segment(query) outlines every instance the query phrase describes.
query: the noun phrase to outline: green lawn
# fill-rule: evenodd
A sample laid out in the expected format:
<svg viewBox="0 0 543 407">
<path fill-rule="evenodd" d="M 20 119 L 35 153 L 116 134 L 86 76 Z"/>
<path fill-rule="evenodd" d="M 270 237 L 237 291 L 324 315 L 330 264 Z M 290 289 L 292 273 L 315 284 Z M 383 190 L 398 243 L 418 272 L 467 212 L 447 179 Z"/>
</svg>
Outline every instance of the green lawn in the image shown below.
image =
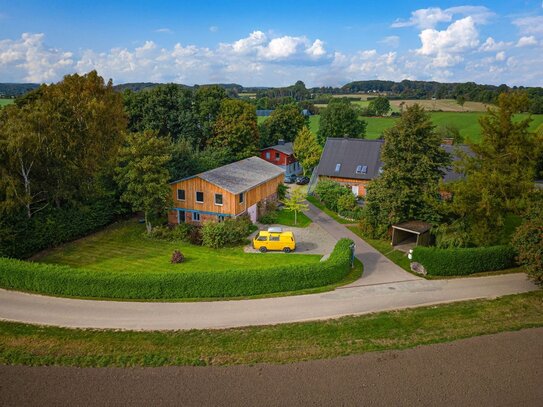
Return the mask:
<svg viewBox="0 0 543 407">
<path fill-rule="evenodd" d="M 8 322 L 0 322 L 0 365 L 56 365 L 90 367 L 115 366 L 119 367 L 187 365 L 223 365 L 269 363 L 288 363 L 315 359 L 332 358 L 368 352 L 410 348 L 416 346 L 450 341 L 476 336 L 543 326 L 543 290 L 504 297 L 491 300 L 478 300 L 406 310 L 379 313 L 333 320 L 220 330 L 199 330 L 168 332 L 150 332 L 70 329 L 38 326 Z"/>
<path fill-rule="evenodd" d="M 7 105 L 14 103 L 14 99 L 2 98 L 0 98 L 0 108 Z"/>
<path fill-rule="evenodd" d="M 310 196 L 312 195 L 306 197 L 307 201 L 309 202 L 330 216 L 334 219 L 339 223 L 344 224 L 351 224 L 354 222 L 351 220 L 345 219 L 341 217 L 336 213 L 326 207 L 319 199 L 314 196 Z"/>
<path fill-rule="evenodd" d="M 458 128 L 462 136 L 476 142 L 480 141 L 481 136 L 478 118 L 485 114 L 481 112 L 429 112 L 432 118 L 432 122 L 437 126 L 444 125 L 452 125 Z M 376 139 L 380 137 L 386 129 L 392 127 L 399 118 L 385 117 L 365 117 L 360 120 L 364 120 L 368 123 L 365 136 L 369 139 Z M 532 121 L 530 127 L 530 131 L 535 131 L 539 126 L 543 124 L 543 115 L 532 115 Z M 315 115 L 310 117 L 310 130 L 315 133 L 319 130 L 320 115 Z M 258 122 L 260 123 L 266 120 L 266 117 L 258 117 Z M 523 118 L 528 115 L 523 114 L 516 117 Z"/>
<path fill-rule="evenodd" d="M 298 212 L 297 215 L 297 224 L 294 223 L 294 212 L 284 209 L 277 211 L 277 224 L 288 226 L 301 227 L 307 227 L 312 223 L 311 219 L 307 217 L 304 213 Z"/>
<path fill-rule="evenodd" d="M 270 267 L 269 258 L 261 254 L 244 253 L 242 247 L 215 249 L 192 245 L 184 242 L 172 242 L 152 240 L 144 237 L 144 226 L 132 220 L 115 224 L 103 231 L 34 256 L 32 260 L 48 263 L 56 263 L 98 272 L 105 270 L 119 272 L 161 273 L 171 271 L 191 271 L 212 272 L 233 269 L 250 269 Z M 279 255 L 274 257 L 274 265 L 285 265 L 318 263 L 321 257 L 317 255 Z M 171 253 L 176 249 L 181 250 L 187 260 L 183 263 L 175 266 L 170 263 Z"/>
</svg>

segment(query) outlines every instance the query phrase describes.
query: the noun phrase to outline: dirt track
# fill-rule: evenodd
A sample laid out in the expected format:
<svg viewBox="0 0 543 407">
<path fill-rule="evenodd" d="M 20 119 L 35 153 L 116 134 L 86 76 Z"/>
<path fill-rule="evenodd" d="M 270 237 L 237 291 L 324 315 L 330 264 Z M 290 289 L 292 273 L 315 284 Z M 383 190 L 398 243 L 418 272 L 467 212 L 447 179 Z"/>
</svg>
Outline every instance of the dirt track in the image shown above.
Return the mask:
<svg viewBox="0 0 543 407">
<path fill-rule="evenodd" d="M 57 405 L 178 405 L 189 406 L 198 405 L 273 406 L 296 405 L 455 405 L 530 406 L 543 405 L 543 327 L 524 331 L 498 334 L 401 351 L 381 352 L 335 359 L 283 365 L 268 365 L 221 367 L 185 367 L 117 369 L 88 369 L 57 367 L 42 367 L 0 366 L 0 406 Z"/>
</svg>

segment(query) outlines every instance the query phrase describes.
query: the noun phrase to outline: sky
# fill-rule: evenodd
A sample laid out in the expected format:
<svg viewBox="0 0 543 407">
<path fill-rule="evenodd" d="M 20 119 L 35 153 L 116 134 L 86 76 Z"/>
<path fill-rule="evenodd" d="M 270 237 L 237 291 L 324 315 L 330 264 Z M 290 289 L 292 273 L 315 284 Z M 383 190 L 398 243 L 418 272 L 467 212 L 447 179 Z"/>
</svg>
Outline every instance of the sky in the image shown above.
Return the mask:
<svg viewBox="0 0 543 407">
<path fill-rule="evenodd" d="M 542 0 L 478 1 L 465 3 L 456 1 L 308 1 L 304 0 L 242 1 L 62 1 L 0 0 L 0 82 L 54 82 L 71 73 L 85 73 L 94 69 L 101 75 L 117 84 L 131 82 L 174 82 L 188 85 L 210 83 L 238 83 L 245 86 L 286 86 L 302 79 L 308 86 L 339 86 L 354 80 L 427 80 L 532 86 L 543 86 L 543 4 Z"/>
</svg>

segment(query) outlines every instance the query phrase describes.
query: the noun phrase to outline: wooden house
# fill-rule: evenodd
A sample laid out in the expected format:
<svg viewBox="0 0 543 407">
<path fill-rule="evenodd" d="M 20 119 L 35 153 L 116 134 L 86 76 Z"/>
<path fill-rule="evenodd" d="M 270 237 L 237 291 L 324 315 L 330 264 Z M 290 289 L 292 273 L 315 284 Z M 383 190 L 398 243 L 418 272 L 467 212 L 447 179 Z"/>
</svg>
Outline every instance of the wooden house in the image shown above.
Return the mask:
<svg viewBox="0 0 543 407">
<path fill-rule="evenodd" d="M 284 173 L 282 169 L 257 157 L 251 157 L 246 159 L 239 161 L 170 183 L 172 192 L 173 206 L 169 212 L 168 219 L 170 223 L 180 223 L 185 222 L 198 224 L 206 220 L 212 220 L 221 221 L 228 217 L 235 217 L 244 214 L 248 214 L 253 222 L 257 221 L 259 203 L 276 199 L 278 185 L 283 182 Z"/>
<path fill-rule="evenodd" d="M 284 140 L 279 140 L 278 145 L 267 147 L 261 150 L 260 155 L 261 158 L 283 169 L 285 176 L 298 175 L 302 172 L 302 168 L 294 155 L 292 142 L 285 143 Z"/>
</svg>

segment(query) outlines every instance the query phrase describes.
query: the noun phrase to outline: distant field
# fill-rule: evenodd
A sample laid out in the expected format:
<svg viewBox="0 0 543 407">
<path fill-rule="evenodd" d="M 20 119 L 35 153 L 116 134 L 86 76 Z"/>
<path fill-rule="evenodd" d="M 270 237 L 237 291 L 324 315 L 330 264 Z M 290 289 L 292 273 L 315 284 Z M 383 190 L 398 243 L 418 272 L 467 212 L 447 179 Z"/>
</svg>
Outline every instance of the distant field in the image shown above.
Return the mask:
<svg viewBox="0 0 543 407">
<path fill-rule="evenodd" d="M 6 99 L 0 98 L 0 107 L 2 107 L 6 105 L 11 104 L 14 102 L 14 99 Z"/>
<path fill-rule="evenodd" d="M 433 123 L 438 126 L 443 125 L 452 125 L 456 127 L 460 130 L 461 135 L 476 142 L 480 140 L 480 127 L 477 119 L 483 114 L 479 112 L 468 112 L 464 113 L 456 112 L 430 112 Z M 375 139 L 380 137 L 386 129 L 392 127 L 398 118 L 393 118 L 387 117 L 383 118 L 375 117 L 366 117 L 362 119 L 368 123 L 366 135 L 368 139 Z M 530 130 L 535 131 L 539 126 L 543 124 L 543 115 L 532 115 L 532 121 L 530 126 Z M 318 132 L 320 115 L 310 116 L 310 130 L 315 133 Z M 266 117 L 259 117 L 258 122 L 260 123 L 266 120 Z M 519 119 L 527 115 L 518 115 Z"/>
<path fill-rule="evenodd" d="M 457 112 L 486 112 L 487 108 L 493 106 L 482 103 L 467 101 L 462 107 L 453 99 L 442 99 L 438 100 L 391 100 L 390 103 L 394 110 L 399 111 L 401 102 L 405 107 L 410 106 L 416 103 L 423 107 L 427 110 L 430 111 Z"/>
</svg>

